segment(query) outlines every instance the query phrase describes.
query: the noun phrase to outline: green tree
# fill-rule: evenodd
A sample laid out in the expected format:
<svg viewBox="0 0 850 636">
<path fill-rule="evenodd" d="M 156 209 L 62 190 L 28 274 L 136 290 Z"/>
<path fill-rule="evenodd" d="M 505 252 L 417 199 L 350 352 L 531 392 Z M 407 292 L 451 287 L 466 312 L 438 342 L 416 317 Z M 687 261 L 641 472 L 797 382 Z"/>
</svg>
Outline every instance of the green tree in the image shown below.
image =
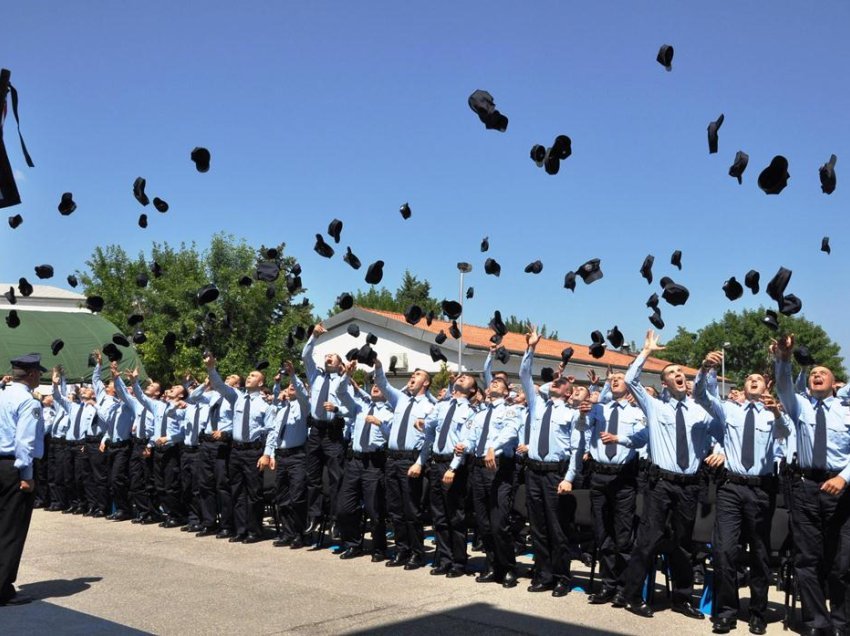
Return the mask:
<svg viewBox="0 0 850 636">
<path fill-rule="evenodd" d="M 160 277 L 155 276 L 143 253 L 131 260 L 120 246 L 97 247 L 87 263 L 88 271 L 78 274 L 86 294 L 102 296 L 105 302 L 102 314 L 129 334 L 136 328 L 129 327 L 127 317 L 139 313 L 145 318 L 141 326 L 148 340 L 136 346 L 150 375 L 164 382 L 181 380 L 185 373 L 203 374 L 202 352 L 208 348 L 217 356 L 222 373 L 246 373 L 264 358 L 271 362 L 270 370 L 274 371 L 283 359 L 290 359 L 299 366 L 301 342 L 293 341 L 291 347 L 287 346 L 288 335 L 296 325 L 307 326 L 313 322 L 311 305 L 293 301 L 307 291 L 296 287 L 286 275 L 296 264 L 294 257 L 280 256 L 276 259 L 283 272 L 273 283 L 259 283 L 254 275 L 258 263 L 266 260 L 266 248 L 255 249 L 229 235 L 216 234 L 205 252 L 199 252 L 195 245 L 153 244 L 149 258 L 163 269 Z M 215 284 L 221 293 L 217 301 L 204 305 L 198 305 L 197 291 L 206 284 Z M 167 332 L 173 332 L 177 338 L 176 350 L 169 354 L 163 342 Z M 146 287 L 137 286 L 137 275 L 146 274 L 149 281 Z M 251 276 L 253 284 L 245 287 L 238 282 L 245 276 Z M 282 256 L 285 244 L 275 247 Z"/>
<path fill-rule="evenodd" d="M 536 324 L 529 318 L 522 320 L 514 315 L 510 315 L 504 322 L 506 329 L 510 332 L 524 334 L 528 332 L 530 324 Z M 540 324 L 538 327 L 538 332 L 542 338 L 547 338 L 557 340 L 558 338 L 558 334 L 557 330 L 550 333 L 546 324 Z"/>
<path fill-rule="evenodd" d="M 401 284 L 394 294 L 384 286 L 379 289 L 371 287 L 366 291 L 359 290 L 354 293 L 354 304 L 366 308 L 400 313 L 404 313 L 410 305 L 417 304 L 426 314 L 432 310 L 438 317 L 441 311 L 441 302 L 430 296 L 430 282 L 419 279 L 406 270 Z M 329 317 L 341 311 L 337 306 L 329 310 Z"/>
<path fill-rule="evenodd" d="M 725 368 L 727 377 L 734 384 L 741 384 L 749 373 L 757 372 L 773 376 L 773 366 L 768 349 L 769 341 L 777 335 L 763 323 L 764 309 L 754 310 L 745 310 L 739 313 L 729 311 L 718 321 L 713 322 L 694 333 L 680 327 L 676 336 L 666 343 L 666 349 L 657 352 L 656 357 L 694 367 L 698 366 L 709 351 L 721 350 L 727 341 Z M 797 344 L 806 346 L 817 363 L 831 369 L 842 382 L 847 378 L 839 348 L 821 327 L 802 317 L 779 315 L 779 333 L 794 333 Z M 794 362 L 794 374 L 799 370 L 798 365 Z"/>
</svg>

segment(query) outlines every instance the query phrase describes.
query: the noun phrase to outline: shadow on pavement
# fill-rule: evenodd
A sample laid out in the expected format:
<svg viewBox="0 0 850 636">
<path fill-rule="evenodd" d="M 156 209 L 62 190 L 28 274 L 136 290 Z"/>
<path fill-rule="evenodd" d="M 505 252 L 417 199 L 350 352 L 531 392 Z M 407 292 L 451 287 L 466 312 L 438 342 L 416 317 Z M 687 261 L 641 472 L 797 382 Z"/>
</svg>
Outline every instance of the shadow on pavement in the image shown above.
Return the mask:
<svg viewBox="0 0 850 636">
<path fill-rule="evenodd" d="M 445 636 L 456 634 L 467 636 L 471 633 L 504 634 L 544 634 L 548 636 L 560 633 L 572 636 L 599 636 L 611 634 L 611 630 L 602 630 L 570 622 L 537 617 L 533 615 L 504 610 L 486 603 L 476 603 L 426 616 L 389 623 L 364 629 L 347 632 L 347 634 L 379 634 L 394 635 L 412 633 L 433 633 Z"/>
<path fill-rule="evenodd" d="M 90 588 L 92 583 L 101 581 L 103 577 L 82 577 L 74 579 L 56 579 L 36 582 L 22 585 L 18 588 L 20 592 L 32 597 L 36 600 L 43 600 L 51 598 L 66 597 L 82 592 Z"/>
<path fill-rule="evenodd" d="M 93 636 L 110 635 L 131 636 L 142 635 L 148 633 L 81 612 L 60 607 L 44 601 L 38 600 L 27 605 L 0 607 L 0 634 L 61 634 L 65 636 Z M 38 583 L 25 588 L 36 588 L 42 584 Z M 87 585 L 78 583 L 76 589 L 80 591 L 79 585 Z M 59 581 L 66 584 L 70 581 Z"/>
</svg>

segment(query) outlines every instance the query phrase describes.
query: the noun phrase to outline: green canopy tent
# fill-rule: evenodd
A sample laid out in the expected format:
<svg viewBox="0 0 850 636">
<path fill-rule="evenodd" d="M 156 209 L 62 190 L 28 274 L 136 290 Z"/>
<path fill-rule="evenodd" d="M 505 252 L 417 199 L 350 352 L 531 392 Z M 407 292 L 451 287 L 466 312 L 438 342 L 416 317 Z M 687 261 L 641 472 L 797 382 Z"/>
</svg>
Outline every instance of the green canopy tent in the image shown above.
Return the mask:
<svg viewBox="0 0 850 636">
<path fill-rule="evenodd" d="M 20 325 L 12 330 L 4 321 L 10 310 L 0 308 L 0 376 L 11 371 L 9 361 L 13 358 L 32 352 L 40 353 L 43 367 L 50 369 L 57 365 L 62 365 L 68 382 L 75 383 L 91 380 L 92 368 L 88 366 L 89 354 L 112 340 L 112 336 L 121 330 L 102 316 L 82 312 L 18 311 Z M 139 365 L 141 377 L 146 377 L 142 363 L 134 348 L 118 347 L 124 356 L 118 366 L 124 371 Z M 52 355 L 51 343 L 57 339 L 64 341 L 64 346 L 57 356 Z M 51 383 L 51 374 L 50 370 L 41 377 L 43 384 Z M 103 378 L 109 375 L 108 368 L 104 368 Z"/>
</svg>

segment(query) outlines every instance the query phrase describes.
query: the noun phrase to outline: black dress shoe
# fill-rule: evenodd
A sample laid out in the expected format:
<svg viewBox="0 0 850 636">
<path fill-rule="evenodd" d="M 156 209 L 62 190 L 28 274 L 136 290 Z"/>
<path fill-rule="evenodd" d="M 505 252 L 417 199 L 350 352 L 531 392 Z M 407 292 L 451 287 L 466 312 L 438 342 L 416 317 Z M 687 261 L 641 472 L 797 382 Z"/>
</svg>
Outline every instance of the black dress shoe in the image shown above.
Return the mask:
<svg viewBox="0 0 850 636">
<path fill-rule="evenodd" d="M 452 567 L 446 574 L 446 578 L 457 578 L 462 577 L 466 575 L 466 571 L 461 568 Z"/>
<path fill-rule="evenodd" d="M 111 521 L 117 522 L 121 522 L 132 519 L 128 513 L 124 512 L 118 512 L 111 516 Z"/>
<path fill-rule="evenodd" d="M 131 523 L 136 524 L 141 524 L 143 520 L 143 515 L 139 515 L 132 518 Z"/>
<path fill-rule="evenodd" d="M 342 546 L 338 546 L 332 550 L 332 554 L 339 556 L 348 549 Z"/>
<path fill-rule="evenodd" d="M 114 512 L 109 514 L 104 517 L 108 520 L 113 520 L 115 516 L 118 513 Z"/>
<path fill-rule="evenodd" d="M 318 532 L 321 526 L 320 521 L 315 519 L 310 521 L 310 522 L 305 530 L 305 533 L 311 533 Z"/>
<path fill-rule="evenodd" d="M 275 547 L 283 547 L 291 545 L 292 539 L 283 537 L 278 537 L 273 541 L 272 545 Z"/>
<path fill-rule="evenodd" d="M 766 633 L 767 624 L 765 620 L 762 616 L 756 615 L 751 615 L 748 624 L 750 633 L 760 635 Z"/>
<path fill-rule="evenodd" d="M 508 570 L 505 574 L 502 580 L 502 586 L 505 588 L 511 588 L 516 587 L 518 582 L 518 578 L 516 574 L 513 570 Z"/>
<path fill-rule="evenodd" d="M 359 557 L 363 555 L 363 550 L 358 547 L 349 547 L 343 551 L 340 555 L 340 559 L 346 560 L 355 558 Z"/>
<path fill-rule="evenodd" d="M 487 572 L 480 574 L 475 577 L 475 581 L 478 583 L 492 583 L 499 582 L 499 578 L 496 573 L 496 572 L 492 570 L 488 570 Z"/>
<path fill-rule="evenodd" d="M 432 568 L 429 573 L 430 575 L 435 576 L 446 575 L 450 571 L 451 567 L 449 564 L 444 564 L 439 566 Z"/>
<path fill-rule="evenodd" d="M 373 552 L 372 556 L 371 557 L 371 562 L 375 563 L 382 562 L 387 560 L 387 557 L 385 553 L 381 552 Z"/>
<path fill-rule="evenodd" d="M 588 595 L 588 603 L 596 605 L 606 604 L 613 601 L 617 595 L 616 589 L 603 590 L 601 592 Z"/>
<path fill-rule="evenodd" d="M 536 593 L 540 592 L 551 591 L 555 586 L 555 582 L 546 583 L 536 582 L 528 586 L 527 591 L 529 592 Z"/>
<path fill-rule="evenodd" d="M 701 620 L 705 618 L 705 615 L 693 606 L 689 601 L 678 603 L 673 603 L 671 606 L 671 610 L 691 618 Z"/>
<path fill-rule="evenodd" d="M 188 532 L 192 530 L 193 525 L 188 523 L 180 527 L 181 532 Z"/>
<path fill-rule="evenodd" d="M 215 536 L 218 539 L 231 539 L 234 535 L 233 531 L 226 529 L 220 529 Z"/>
<path fill-rule="evenodd" d="M 175 518 L 168 518 L 159 524 L 161 527 L 168 528 L 174 528 L 179 527 L 183 525 L 183 521 Z"/>
<path fill-rule="evenodd" d="M 200 537 L 213 536 L 217 534 L 217 528 L 210 528 L 202 527 L 202 529 L 196 532 L 195 536 Z"/>
<path fill-rule="evenodd" d="M 158 518 L 150 515 L 147 515 L 142 518 L 143 519 L 139 522 L 144 525 L 149 525 L 158 523 Z"/>
<path fill-rule="evenodd" d="M 630 612 L 634 614 L 642 617 L 649 618 L 653 617 L 653 611 L 646 603 L 641 601 L 641 602 L 632 603 L 628 603 L 625 605 L 625 609 Z"/>
<path fill-rule="evenodd" d="M 47 510 L 52 512 L 56 511 L 60 511 L 64 509 L 58 504 L 51 504 L 47 509 Z"/>
<path fill-rule="evenodd" d="M 721 617 L 723 618 L 718 618 L 713 621 L 712 632 L 718 634 L 725 634 L 736 628 L 736 619 L 729 617 Z"/>
<path fill-rule="evenodd" d="M 611 601 L 612 607 L 617 608 L 624 608 L 629 603 L 625 597 L 622 593 L 618 591 L 614 596 Z"/>
<path fill-rule="evenodd" d="M 300 549 L 304 547 L 304 542 L 302 536 L 297 536 L 292 539 L 290 545 L 290 549 Z"/>
<path fill-rule="evenodd" d="M 15 593 L 14 595 L 6 599 L 0 600 L 0 606 L 11 606 L 28 604 L 33 602 L 34 598 L 28 595 L 20 593 Z"/>
<path fill-rule="evenodd" d="M 405 565 L 409 558 L 401 553 L 397 553 L 394 557 L 385 563 L 385 567 L 400 567 Z"/>
<path fill-rule="evenodd" d="M 242 534 L 236 534 L 229 537 L 228 542 L 233 543 L 242 542 L 246 537 L 246 535 Z"/>
<path fill-rule="evenodd" d="M 253 533 L 249 533 L 242 539 L 242 543 L 247 544 L 251 544 L 259 542 L 263 540 L 263 538 L 261 535 Z"/>
<path fill-rule="evenodd" d="M 567 583 L 563 581 L 559 581 L 556 585 L 552 592 L 552 597 L 562 597 L 567 595 L 571 591 L 571 586 Z"/>
<path fill-rule="evenodd" d="M 75 514 L 76 508 L 74 507 L 69 507 L 63 510 L 62 509 L 62 514 Z"/>
<path fill-rule="evenodd" d="M 420 568 L 425 565 L 425 563 L 422 557 L 417 555 L 412 555 L 407 561 L 404 565 L 404 570 L 415 570 Z"/>
</svg>

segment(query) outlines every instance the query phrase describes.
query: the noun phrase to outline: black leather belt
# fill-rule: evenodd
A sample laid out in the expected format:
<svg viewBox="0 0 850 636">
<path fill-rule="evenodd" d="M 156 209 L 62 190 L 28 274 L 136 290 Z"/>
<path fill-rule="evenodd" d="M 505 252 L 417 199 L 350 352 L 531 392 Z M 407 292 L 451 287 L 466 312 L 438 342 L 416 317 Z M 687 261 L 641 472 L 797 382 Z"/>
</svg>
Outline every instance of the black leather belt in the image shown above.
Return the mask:
<svg viewBox="0 0 850 636">
<path fill-rule="evenodd" d="M 184 443 L 181 443 L 180 446 L 181 450 L 185 452 L 192 453 L 200 450 L 200 447 L 196 445 L 188 445 Z"/>
<path fill-rule="evenodd" d="M 85 436 L 85 442 L 88 443 L 100 443 L 102 439 L 102 436 Z"/>
<path fill-rule="evenodd" d="M 435 463 L 449 463 L 453 460 L 454 456 L 453 454 L 433 454 L 430 459 Z"/>
<path fill-rule="evenodd" d="M 638 468 L 638 462 L 633 460 L 624 464 L 609 464 L 596 461 L 591 459 L 589 462 L 589 469 L 592 473 L 604 475 L 614 475 L 625 474 L 636 475 Z"/>
<path fill-rule="evenodd" d="M 291 448 L 284 448 L 276 449 L 275 454 L 276 458 L 284 458 L 299 454 L 304 452 L 305 448 L 302 444 L 302 446 Z"/>
<path fill-rule="evenodd" d="M 726 471 L 722 478 L 727 481 L 734 484 L 751 486 L 766 489 L 771 489 L 775 487 L 777 483 L 776 477 L 771 474 L 767 475 L 758 475 L 754 476 L 748 475 L 742 475 Z"/>
<path fill-rule="evenodd" d="M 221 433 L 220 439 L 215 439 L 211 434 L 201 433 L 199 437 L 201 442 L 205 442 L 226 443 L 231 441 L 232 437 L 230 433 Z"/>
<path fill-rule="evenodd" d="M 252 442 L 236 442 L 234 441 L 232 445 L 234 449 L 242 450 L 251 449 L 261 449 L 264 447 L 264 443 L 260 440 Z"/>
<path fill-rule="evenodd" d="M 390 459 L 413 460 L 417 459 L 420 453 L 419 451 L 388 450 L 387 455 Z"/>
<path fill-rule="evenodd" d="M 560 472 L 565 473 L 569 465 L 569 460 L 565 460 L 556 462 L 547 462 L 534 460 L 527 458 L 525 464 L 527 469 L 537 472 L 542 472 L 546 473 L 551 472 Z"/>
<path fill-rule="evenodd" d="M 318 432 L 337 431 L 341 432 L 344 428 L 345 422 L 343 418 L 338 416 L 329 421 L 319 420 L 311 416 L 308 416 L 308 426 L 315 428 Z"/>
<path fill-rule="evenodd" d="M 661 479 L 668 482 L 683 485 L 694 485 L 699 483 L 700 476 L 695 473 L 691 474 L 677 473 L 672 471 L 668 471 L 660 468 L 656 465 L 651 465 L 649 469 L 649 478 L 654 478 Z"/>
<path fill-rule="evenodd" d="M 824 482 L 839 475 L 841 471 L 833 471 L 822 469 L 798 469 L 796 472 L 800 477 L 820 483 Z"/>
<path fill-rule="evenodd" d="M 130 445 L 130 440 L 126 440 L 116 441 L 107 440 L 104 445 L 108 448 L 121 448 L 126 447 Z"/>
</svg>

